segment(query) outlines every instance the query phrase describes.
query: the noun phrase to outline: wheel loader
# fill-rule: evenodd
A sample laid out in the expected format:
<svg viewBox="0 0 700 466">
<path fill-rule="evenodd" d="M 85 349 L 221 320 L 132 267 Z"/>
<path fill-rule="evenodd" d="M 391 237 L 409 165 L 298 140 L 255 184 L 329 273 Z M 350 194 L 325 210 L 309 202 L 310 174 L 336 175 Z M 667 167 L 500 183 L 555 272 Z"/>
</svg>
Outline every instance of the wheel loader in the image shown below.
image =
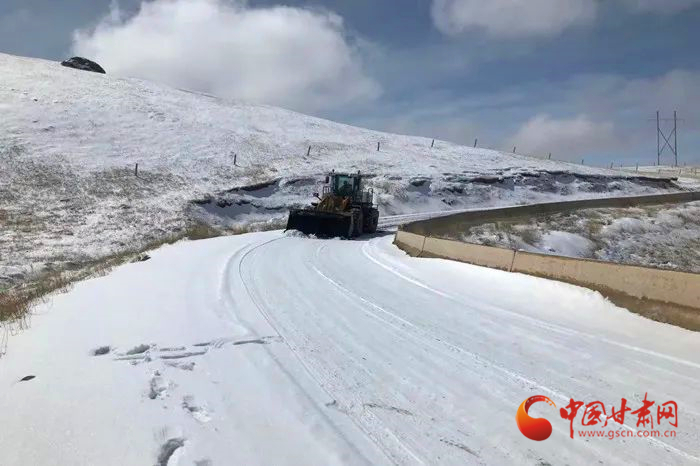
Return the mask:
<svg viewBox="0 0 700 466">
<path fill-rule="evenodd" d="M 331 238 L 336 237 L 353 238 L 365 233 L 373 233 L 377 230 L 379 215 L 379 211 L 373 204 L 373 192 L 371 188 L 367 190 L 363 190 L 363 178 L 361 174 L 338 173 L 334 171 L 326 176 L 321 196 L 317 193 L 313 194 L 319 201 L 312 202 L 310 207 L 290 210 L 286 230 L 297 230 L 305 234 L 311 234 L 321 238 Z"/>
</svg>

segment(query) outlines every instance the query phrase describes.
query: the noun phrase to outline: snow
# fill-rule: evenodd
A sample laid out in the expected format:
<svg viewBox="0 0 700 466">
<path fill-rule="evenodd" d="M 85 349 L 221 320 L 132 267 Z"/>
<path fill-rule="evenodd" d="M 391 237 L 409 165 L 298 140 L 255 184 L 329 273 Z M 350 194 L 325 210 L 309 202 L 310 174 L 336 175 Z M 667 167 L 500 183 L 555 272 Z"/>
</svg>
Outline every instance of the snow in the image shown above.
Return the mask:
<svg viewBox="0 0 700 466">
<path fill-rule="evenodd" d="M 700 273 L 700 201 L 636 208 L 588 209 L 574 212 L 566 212 L 545 216 L 541 216 L 518 222 L 488 223 L 470 228 L 462 237 L 464 241 L 541 253 L 602 260 L 628 264 L 656 267 Z"/>
<path fill-rule="evenodd" d="M 539 247 L 553 254 L 574 257 L 588 257 L 595 249 L 595 244 L 589 239 L 577 234 L 555 230 L 547 232 L 538 243 Z"/>
<path fill-rule="evenodd" d="M 662 165 L 625 167 L 620 167 L 621 171 L 643 175 L 665 177 L 673 177 L 677 178 L 677 183 L 687 188 L 696 190 L 700 189 L 700 166 L 686 166 L 684 162 L 684 166 Z"/>
<path fill-rule="evenodd" d="M 276 231 L 171 244 L 149 252 L 150 260 L 123 265 L 106 276 L 78 283 L 67 293 L 51 295 L 34 310 L 27 330 L 7 321 L 0 326 L 0 410 L 1 414 L 0 465 L 225 465 L 446 464 L 689 464 L 698 461 L 700 358 L 696 333 L 650 321 L 614 306 L 597 293 L 565 284 L 440 260 L 410 258 L 391 245 L 391 236 L 381 234 L 356 241 L 325 240 Z M 327 170 L 363 171 L 378 198 L 382 228 L 455 210 L 560 199 L 661 192 L 679 188 L 665 181 L 641 180 L 630 174 L 457 145 L 429 139 L 388 134 L 343 125 L 272 107 L 254 106 L 150 83 L 69 69 L 55 63 L 0 54 L 0 202 L 0 288 L 47 271 L 78 267 L 103 256 L 161 239 L 198 220 L 225 227 L 274 228 L 291 205 L 306 204 Z M 549 411 L 555 431 L 551 440 L 534 444 L 518 432 L 513 418 L 518 405 L 530 395 L 546 394 L 562 407 L 571 398 L 618 403 L 623 396 L 636 406 L 648 391 L 650 399 L 678 401 L 682 421 L 676 438 L 585 441 L 568 439 L 568 426 Z M 574 249 L 579 240 L 559 229 L 545 239 L 551 248 Z"/>
<path fill-rule="evenodd" d="M 3 117 L 0 121 L 0 200 L 3 204 L 0 213 L 0 287 L 11 286 L 48 271 L 74 268 L 127 248 L 136 248 L 183 230 L 196 219 L 221 227 L 263 229 L 279 227 L 290 206 L 309 203 L 325 173 L 333 169 L 368 173 L 385 224 L 395 224 L 414 215 L 485 206 L 516 204 L 558 199 L 661 192 L 676 188 L 667 182 L 637 181 L 633 174 L 588 167 L 436 141 L 431 149 L 431 139 L 389 134 L 357 128 L 266 106 L 255 106 L 138 80 L 117 78 L 63 67 L 58 63 L 0 54 L 0 102 Z M 261 189 L 239 189 L 262 184 Z M 134 176 L 137 162 L 139 177 Z"/>
<path fill-rule="evenodd" d="M 36 310 L 29 329 L 11 337 L 7 353 L 0 361 L 0 409 L 4 434 L 0 438 L 0 465 L 9 466 L 32 464 L 119 465 L 155 464 L 171 454 L 169 465 L 216 464 L 276 465 L 391 464 L 695 464 L 698 460 L 700 358 L 697 352 L 699 334 L 653 322 L 616 307 L 592 291 L 570 285 L 442 260 L 410 258 L 393 246 L 389 235 L 354 241 L 319 240 L 270 232 L 175 244 L 153 251 L 149 261 L 124 265 L 107 276 L 80 283 L 69 293 L 53 296 Z M 568 439 L 569 424 L 552 411 L 535 412 L 550 419 L 555 433 L 545 442 L 531 442 L 518 432 L 514 419 L 517 406 L 530 395 L 545 394 L 562 408 L 571 398 L 617 405 L 624 396 L 635 410 L 646 392 L 651 400 L 678 402 L 680 418 L 677 438 L 611 440 Z M 634 429 L 634 419 L 628 416 L 625 428 Z M 36 378 L 19 383 L 28 374 Z"/>
</svg>

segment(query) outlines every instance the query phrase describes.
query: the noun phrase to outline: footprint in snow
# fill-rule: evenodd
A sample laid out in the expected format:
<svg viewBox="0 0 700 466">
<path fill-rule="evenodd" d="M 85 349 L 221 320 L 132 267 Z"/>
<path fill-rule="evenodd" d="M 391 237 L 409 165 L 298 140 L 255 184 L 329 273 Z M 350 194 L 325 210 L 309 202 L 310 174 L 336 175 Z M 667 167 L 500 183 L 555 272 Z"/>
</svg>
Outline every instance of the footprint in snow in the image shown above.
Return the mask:
<svg viewBox="0 0 700 466">
<path fill-rule="evenodd" d="M 171 458 L 176 451 L 181 448 L 185 446 L 185 438 L 171 438 L 161 445 L 159 451 L 155 466 L 168 466 Z"/>
<path fill-rule="evenodd" d="M 196 363 L 194 361 L 186 362 L 169 361 L 165 361 L 164 364 L 167 366 L 187 371 L 193 371 L 195 367 Z"/>
<path fill-rule="evenodd" d="M 161 375 L 159 371 L 154 371 L 153 375 L 149 382 L 149 387 L 148 398 L 152 400 L 158 399 L 162 399 L 168 396 L 168 389 L 169 389 L 175 386 L 172 382 L 167 382 Z"/>
<path fill-rule="evenodd" d="M 233 337 L 219 338 L 211 341 L 194 344 L 195 347 L 211 347 L 219 349 L 227 345 L 237 346 L 254 344 L 255 345 L 266 345 L 275 342 L 281 342 L 282 338 L 279 336 L 265 336 L 260 338 L 239 340 Z"/>
<path fill-rule="evenodd" d="M 141 344 L 124 353 L 118 355 L 114 360 L 119 361 L 130 361 L 132 365 L 137 365 L 146 362 L 150 362 L 155 358 L 166 360 L 174 360 L 187 358 L 204 355 L 209 350 L 206 348 L 197 350 L 187 351 L 187 347 L 173 347 L 159 348 L 154 344 Z M 191 371 L 191 368 L 181 367 Z"/>
<path fill-rule="evenodd" d="M 195 398 L 189 395 L 184 397 L 181 405 L 183 409 L 191 415 L 196 420 L 201 423 L 208 423 L 211 419 L 209 412 L 206 406 L 196 402 Z"/>
<path fill-rule="evenodd" d="M 149 350 L 152 346 L 156 346 L 154 345 L 150 345 L 142 344 L 133 348 L 126 352 L 126 355 L 139 355 L 144 353 Z"/>
<path fill-rule="evenodd" d="M 102 346 L 92 350 L 91 354 L 94 356 L 100 356 L 108 354 L 111 350 L 111 346 Z"/>
<path fill-rule="evenodd" d="M 281 336 L 265 336 L 257 338 L 239 340 L 233 337 L 221 338 L 192 345 L 192 350 L 184 346 L 159 348 L 154 344 L 141 344 L 136 346 L 124 353 L 118 353 L 114 359 L 118 361 L 130 361 L 131 365 L 136 365 L 146 362 L 150 362 L 155 358 L 163 360 L 169 366 L 191 371 L 194 367 L 194 363 L 180 364 L 176 364 L 168 361 L 191 358 L 205 355 L 211 349 L 220 349 L 228 345 L 234 346 L 253 345 L 266 345 L 276 342 L 283 342 Z M 105 345 L 92 351 L 93 355 L 102 355 L 110 353 L 114 348 Z"/>
</svg>

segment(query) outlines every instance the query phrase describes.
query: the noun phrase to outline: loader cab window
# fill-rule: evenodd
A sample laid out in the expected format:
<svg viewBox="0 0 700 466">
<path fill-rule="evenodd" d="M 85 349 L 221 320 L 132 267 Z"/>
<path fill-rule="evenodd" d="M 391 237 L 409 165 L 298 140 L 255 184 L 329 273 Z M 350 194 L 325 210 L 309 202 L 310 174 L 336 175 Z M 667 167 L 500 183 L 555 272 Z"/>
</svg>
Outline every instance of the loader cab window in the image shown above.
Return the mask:
<svg viewBox="0 0 700 466">
<path fill-rule="evenodd" d="M 338 196 L 352 196 L 355 191 L 355 187 L 354 183 L 355 181 L 352 177 L 341 175 L 335 177 L 334 189 Z"/>
</svg>

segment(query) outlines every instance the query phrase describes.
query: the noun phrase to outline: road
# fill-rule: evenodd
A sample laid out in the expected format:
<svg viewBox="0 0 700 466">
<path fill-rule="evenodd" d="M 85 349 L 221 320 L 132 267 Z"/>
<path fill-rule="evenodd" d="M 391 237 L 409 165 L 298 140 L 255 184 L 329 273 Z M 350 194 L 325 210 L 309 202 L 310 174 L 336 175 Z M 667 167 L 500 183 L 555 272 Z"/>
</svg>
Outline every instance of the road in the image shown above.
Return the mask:
<svg viewBox="0 0 700 466">
<path fill-rule="evenodd" d="M 10 387 L 0 398 L 0 410 L 8 416 L 4 422 L 22 431 L 0 437 L 0 464 L 89 464 L 99 458 L 106 464 L 183 464 L 477 464 L 698 464 L 700 460 L 700 353 L 700 337 L 693 332 L 650 321 L 612 305 L 595 292 L 566 284 L 441 260 L 410 258 L 393 246 L 391 234 L 352 241 L 310 239 L 271 232 L 173 245 L 154 252 L 152 260 L 120 268 L 109 276 L 87 282 L 41 309 L 30 330 L 11 338 L 0 381 Z M 676 431 L 674 438 L 570 438 L 570 424 L 558 414 L 571 400 L 603 402 L 608 412 L 625 398 L 633 411 L 640 407 L 645 396 L 659 404 L 672 400 L 678 404 L 678 429 L 663 421 L 657 427 L 656 404 L 652 407 L 655 429 Z M 519 404 L 532 395 L 548 395 L 558 409 L 539 403 L 530 410 L 534 417 L 546 417 L 553 425 L 552 437 L 542 442 L 529 441 L 517 429 L 514 417 Z M 628 412 L 624 424 L 608 430 L 637 431 L 637 416 Z M 89 348 L 110 345 L 109 354 L 92 357 Z M 35 381 L 16 383 L 30 369 L 38 374 Z M 130 444 L 129 452 L 114 446 L 115 437 Z M 581 430 L 582 408 L 574 422 L 574 430 Z M 65 357 L 55 358 L 59 347 Z"/>
</svg>

